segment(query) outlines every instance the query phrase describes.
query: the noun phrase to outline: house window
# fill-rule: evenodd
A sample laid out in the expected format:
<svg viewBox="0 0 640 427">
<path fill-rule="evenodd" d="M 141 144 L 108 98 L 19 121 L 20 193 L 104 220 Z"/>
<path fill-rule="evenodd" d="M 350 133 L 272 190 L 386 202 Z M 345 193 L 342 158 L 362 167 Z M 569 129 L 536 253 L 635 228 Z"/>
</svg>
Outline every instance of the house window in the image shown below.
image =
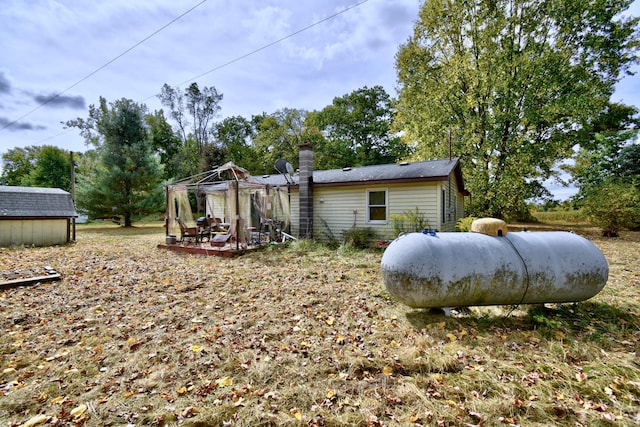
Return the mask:
<svg viewBox="0 0 640 427">
<path fill-rule="evenodd" d="M 447 222 L 446 213 L 446 190 L 443 188 L 441 191 L 441 196 L 442 194 L 441 201 L 441 216 L 442 222 L 443 224 Z"/>
<path fill-rule="evenodd" d="M 387 223 L 387 190 L 367 190 L 367 222 L 372 223 Z"/>
</svg>

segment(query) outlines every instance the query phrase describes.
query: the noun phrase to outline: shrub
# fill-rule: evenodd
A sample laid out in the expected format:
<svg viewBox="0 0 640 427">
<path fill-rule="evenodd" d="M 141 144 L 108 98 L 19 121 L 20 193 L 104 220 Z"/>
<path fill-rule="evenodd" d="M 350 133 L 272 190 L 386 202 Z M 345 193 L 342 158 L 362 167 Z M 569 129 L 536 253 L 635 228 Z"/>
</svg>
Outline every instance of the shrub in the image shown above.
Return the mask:
<svg viewBox="0 0 640 427">
<path fill-rule="evenodd" d="M 471 230 L 471 226 L 473 221 L 477 219 L 478 218 L 471 216 L 470 216 L 458 219 L 456 223 L 456 227 L 457 231 L 464 232 L 470 232 Z"/>
<path fill-rule="evenodd" d="M 405 233 L 415 232 L 419 232 L 425 229 L 429 224 L 429 223 L 424 214 L 419 211 L 418 206 L 413 209 L 408 209 L 403 212 L 403 214 L 393 214 L 389 216 L 395 233 L 398 235 Z"/>
<path fill-rule="evenodd" d="M 320 237 L 326 244 L 329 248 L 333 249 L 337 249 L 340 245 L 338 240 L 332 231 L 330 227 L 327 222 L 323 218 L 319 217 L 319 221 L 323 224 L 323 230 Z"/>
<path fill-rule="evenodd" d="M 343 245 L 349 247 L 359 249 L 364 249 L 369 247 L 370 243 L 377 239 L 375 232 L 370 228 L 354 228 L 343 232 Z"/>
<path fill-rule="evenodd" d="M 587 195 L 584 206 L 584 210 L 592 224 L 601 228 L 603 236 L 612 237 L 616 237 L 621 229 L 633 229 L 638 227 L 640 215 L 640 190 L 631 184 L 611 180 L 605 182 L 594 189 Z"/>
</svg>

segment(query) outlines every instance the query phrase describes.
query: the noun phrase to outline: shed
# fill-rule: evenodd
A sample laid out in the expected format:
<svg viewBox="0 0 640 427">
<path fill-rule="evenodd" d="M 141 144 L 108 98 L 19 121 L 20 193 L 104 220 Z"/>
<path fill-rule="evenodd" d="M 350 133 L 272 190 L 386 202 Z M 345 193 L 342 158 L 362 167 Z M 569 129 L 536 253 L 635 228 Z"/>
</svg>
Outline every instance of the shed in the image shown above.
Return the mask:
<svg viewBox="0 0 640 427">
<path fill-rule="evenodd" d="M 47 188 L 8 186 L 0 186 L 0 247 L 26 245 L 43 246 L 54 245 L 68 242 L 75 238 L 75 217 L 77 217 L 73 201 L 69 192 L 55 188 Z"/>
</svg>

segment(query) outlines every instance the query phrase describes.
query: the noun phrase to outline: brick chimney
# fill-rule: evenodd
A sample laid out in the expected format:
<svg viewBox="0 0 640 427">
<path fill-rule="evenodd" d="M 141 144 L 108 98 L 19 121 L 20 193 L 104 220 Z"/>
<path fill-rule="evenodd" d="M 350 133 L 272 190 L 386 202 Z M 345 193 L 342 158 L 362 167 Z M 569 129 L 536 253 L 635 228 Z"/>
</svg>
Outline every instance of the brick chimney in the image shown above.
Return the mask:
<svg viewBox="0 0 640 427">
<path fill-rule="evenodd" d="M 313 150 L 312 146 L 309 142 L 305 142 L 299 145 L 299 238 L 313 239 L 313 193 L 312 189 L 313 183 Z"/>
</svg>

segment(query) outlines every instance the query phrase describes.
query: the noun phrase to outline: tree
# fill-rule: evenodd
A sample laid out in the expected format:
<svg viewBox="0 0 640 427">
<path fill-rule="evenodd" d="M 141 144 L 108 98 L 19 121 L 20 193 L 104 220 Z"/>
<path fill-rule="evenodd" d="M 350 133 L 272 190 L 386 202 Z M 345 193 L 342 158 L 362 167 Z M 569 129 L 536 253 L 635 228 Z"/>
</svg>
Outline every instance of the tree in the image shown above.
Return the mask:
<svg viewBox="0 0 640 427">
<path fill-rule="evenodd" d="M 349 166 L 360 166 L 391 163 L 407 157 L 412 153 L 409 146 L 402 143 L 400 137 L 393 133 L 391 129 L 394 113 L 393 102 L 382 86 L 375 86 L 369 89 L 365 86 L 341 97 L 334 98 L 332 105 L 326 107 L 322 110 L 309 115 L 304 126 L 317 128 L 324 136 L 326 141 L 325 145 L 316 150 L 320 159 L 324 159 L 320 168 L 339 168 Z"/>
<path fill-rule="evenodd" d="M 629 183 L 640 189 L 640 143 L 634 143 L 623 148 L 618 157 L 617 172 L 615 172 L 623 182 Z"/>
<path fill-rule="evenodd" d="M 169 109 L 169 115 L 176 124 L 175 132 L 182 142 L 182 149 L 180 153 L 188 169 L 184 171 L 189 175 L 194 175 L 199 172 L 210 169 L 211 164 L 206 163 L 205 159 L 217 156 L 211 156 L 210 141 L 210 136 L 213 124 L 212 120 L 219 114 L 221 108 L 219 105 L 223 98 L 223 94 L 219 93 L 215 87 L 205 87 L 201 89 L 194 81 L 184 92 L 179 88 L 173 88 L 167 84 L 163 85 L 159 98 L 162 104 Z M 210 155 L 204 156 L 206 150 Z"/>
<path fill-rule="evenodd" d="M 31 185 L 38 187 L 60 188 L 68 192 L 71 188 L 70 173 L 70 156 L 67 151 L 54 146 L 42 146 L 35 161 L 35 167 L 30 173 L 30 177 Z"/>
<path fill-rule="evenodd" d="M 617 237 L 620 230 L 625 229 L 632 229 L 640 227 L 640 189 L 630 183 L 626 183 L 616 179 L 610 178 L 590 190 L 585 199 L 584 209 L 593 224 L 600 227 L 604 236 L 609 237 Z"/>
<path fill-rule="evenodd" d="M 3 166 L 2 182 L 6 185 L 58 188 L 68 191 L 70 190 L 70 157 L 67 151 L 54 146 L 31 146 L 24 148 L 13 148 L 3 154 Z"/>
<path fill-rule="evenodd" d="M 640 121 L 637 117 L 637 108 L 618 104 L 611 104 L 599 115 L 589 139 L 583 137 L 581 146 L 577 147 L 574 163 L 563 167 L 572 175 L 572 182 L 580 189 L 573 200 L 580 200 L 606 181 L 614 178 L 623 183 L 628 183 L 640 186 L 640 145 L 634 143 L 638 133 L 638 128 Z"/>
<path fill-rule="evenodd" d="M 217 144 L 219 144 L 225 155 L 225 160 L 234 162 L 235 164 L 252 172 L 262 169 L 260 158 L 253 144 L 253 139 L 256 133 L 254 123 L 241 116 L 227 117 L 222 121 L 215 124 L 212 132 Z"/>
<path fill-rule="evenodd" d="M 281 158 L 289 160 L 292 165 L 296 165 L 298 160 L 298 146 L 305 141 L 304 123 L 307 112 L 304 110 L 285 108 L 269 115 L 265 114 L 258 116 L 254 116 L 252 120 L 256 129 L 256 134 L 253 141 L 255 149 L 261 160 L 259 169 L 252 171 L 255 174 L 269 174 L 274 172 L 274 166 L 276 161 Z"/>
<path fill-rule="evenodd" d="M 146 116 L 146 122 L 149 126 L 150 140 L 151 145 L 159 155 L 161 162 L 164 166 L 164 176 L 165 180 L 169 180 L 173 178 L 180 178 L 184 177 L 181 173 L 186 168 L 182 164 L 182 156 L 179 155 L 182 148 L 182 142 L 176 135 L 165 117 L 162 109 Z"/>
<path fill-rule="evenodd" d="M 35 162 L 40 148 L 36 146 L 30 146 L 23 148 L 18 147 L 10 149 L 2 155 L 3 168 L 2 177 L 2 184 L 16 186 L 30 186 L 30 175 L 35 167 Z"/>
<path fill-rule="evenodd" d="M 450 149 L 461 159 L 466 184 L 473 196 L 472 213 L 513 219 L 528 215 L 526 200 L 545 192 L 540 182 L 553 175 L 553 168 L 559 160 L 568 157 L 580 131 L 588 133 L 593 118 L 607 106 L 615 84 L 636 60 L 638 18 L 627 18 L 620 15 L 632 3 L 628 0 L 613 2 L 585 2 L 570 0 L 515 1 L 511 0 L 427 0 L 422 7 L 411 38 L 400 48 L 396 58 L 399 85 L 398 128 L 405 131 L 405 141 L 417 144 L 418 155 L 425 158 L 446 157 Z"/>
<path fill-rule="evenodd" d="M 67 122 L 68 126 L 80 128 L 87 141 L 95 145 L 97 154 L 96 162 L 88 166 L 80 176 L 77 191 L 78 206 L 96 217 L 117 215 L 123 217 L 125 227 L 131 226 L 133 217 L 162 210 L 163 199 L 159 190 L 159 185 L 163 172 L 157 157 L 153 153 L 144 119 L 146 114 L 146 107 L 127 99 L 118 100 L 108 105 L 106 99 L 101 97 L 99 106 L 90 105 L 88 120 L 78 119 Z"/>
</svg>

